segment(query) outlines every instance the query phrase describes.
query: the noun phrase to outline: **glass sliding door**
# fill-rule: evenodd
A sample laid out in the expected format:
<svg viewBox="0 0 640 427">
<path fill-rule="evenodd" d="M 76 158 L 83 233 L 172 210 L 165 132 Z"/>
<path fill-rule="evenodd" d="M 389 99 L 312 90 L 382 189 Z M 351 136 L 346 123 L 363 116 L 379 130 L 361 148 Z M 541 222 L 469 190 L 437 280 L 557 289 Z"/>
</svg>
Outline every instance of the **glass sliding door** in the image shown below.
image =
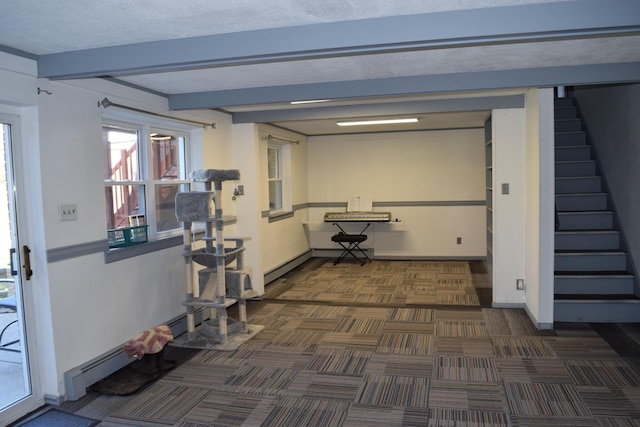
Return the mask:
<svg viewBox="0 0 640 427">
<path fill-rule="evenodd" d="M 42 403 L 42 397 L 33 394 L 32 370 L 30 364 L 26 319 L 25 313 L 29 312 L 30 306 L 23 290 L 23 284 L 29 280 L 31 273 L 29 265 L 29 248 L 18 241 L 18 205 L 19 195 L 17 190 L 15 169 L 17 165 L 16 159 L 21 158 L 15 151 L 19 145 L 19 117 L 0 114 L 0 336 L 0 425 L 4 425 L 24 415 Z"/>
</svg>

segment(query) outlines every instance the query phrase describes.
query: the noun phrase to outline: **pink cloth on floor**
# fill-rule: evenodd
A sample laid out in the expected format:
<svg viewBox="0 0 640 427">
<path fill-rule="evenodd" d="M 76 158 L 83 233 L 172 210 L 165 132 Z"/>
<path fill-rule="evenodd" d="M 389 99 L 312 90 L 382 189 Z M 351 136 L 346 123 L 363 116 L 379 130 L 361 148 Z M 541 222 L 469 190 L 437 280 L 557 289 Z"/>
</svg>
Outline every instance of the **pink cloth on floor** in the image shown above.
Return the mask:
<svg viewBox="0 0 640 427">
<path fill-rule="evenodd" d="M 166 325 L 161 325 L 144 331 L 134 338 L 130 340 L 125 344 L 124 349 L 125 353 L 131 358 L 132 357 L 142 358 L 146 354 L 154 354 L 160 352 L 168 342 L 173 342 L 173 337 L 170 328 Z"/>
</svg>

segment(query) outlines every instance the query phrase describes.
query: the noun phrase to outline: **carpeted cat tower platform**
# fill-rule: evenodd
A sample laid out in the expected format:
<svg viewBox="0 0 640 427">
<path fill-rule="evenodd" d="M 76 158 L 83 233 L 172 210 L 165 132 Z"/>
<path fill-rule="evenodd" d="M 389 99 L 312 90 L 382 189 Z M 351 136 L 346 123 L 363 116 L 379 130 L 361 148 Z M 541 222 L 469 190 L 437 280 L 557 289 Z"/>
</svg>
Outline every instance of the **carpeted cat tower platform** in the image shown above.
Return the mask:
<svg viewBox="0 0 640 427">
<path fill-rule="evenodd" d="M 222 202 L 222 182 L 227 181 L 238 181 L 241 173 L 237 170 L 225 170 L 207 169 L 192 172 L 190 176 L 191 180 L 204 185 L 204 191 L 179 192 L 176 197 L 176 217 L 183 225 L 184 250 L 183 255 L 187 271 L 185 304 L 187 313 L 187 332 L 174 340 L 174 346 L 191 348 L 232 351 L 261 331 L 265 326 L 246 324 L 246 299 L 261 297 L 252 287 L 252 270 L 243 263 L 244 242 L 245 238 L 239 237 L 224 238 L 223 231 L 225 221 L 233 218 L 223 217 Z M 209 309 L 210 314 L 209 318 L 196 327 L 195 320 L 195 311 L 202 308 Z M 199 241 L 193 241 L 194 223 L 204 223 L 204 237 Z M 238 320 L 227 317 L 227 308 L 238 303 Z M 197 273 L 197 283 L 194 279 L 193 263 L 203 267 Z"/>
</svg>

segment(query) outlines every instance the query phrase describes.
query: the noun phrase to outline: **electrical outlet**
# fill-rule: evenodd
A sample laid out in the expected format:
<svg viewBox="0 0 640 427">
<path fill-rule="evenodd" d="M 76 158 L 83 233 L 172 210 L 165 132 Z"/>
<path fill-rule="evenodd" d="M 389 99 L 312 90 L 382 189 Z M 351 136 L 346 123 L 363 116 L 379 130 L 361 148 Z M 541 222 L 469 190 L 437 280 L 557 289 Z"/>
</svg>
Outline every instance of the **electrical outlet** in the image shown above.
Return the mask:
<svg viewBox="0 0 640 427">
<path fill-rule="evenodd" d="M 462 239 L 461 237 L 457 237 L 457 243 L 458 245 L 462 244 Z"/>
<path fill-rule="evenodd" d="M 58 208 L 59 221 L 70 221 L 77 220 L 77 204 L 61 204 Z"/>
<path fill-rule="evenodd" d="M 522 279 L 517 279 L 516 282 L 516 286 L 517 290 L 524 290 L 524 280 Z"/>
</svg>

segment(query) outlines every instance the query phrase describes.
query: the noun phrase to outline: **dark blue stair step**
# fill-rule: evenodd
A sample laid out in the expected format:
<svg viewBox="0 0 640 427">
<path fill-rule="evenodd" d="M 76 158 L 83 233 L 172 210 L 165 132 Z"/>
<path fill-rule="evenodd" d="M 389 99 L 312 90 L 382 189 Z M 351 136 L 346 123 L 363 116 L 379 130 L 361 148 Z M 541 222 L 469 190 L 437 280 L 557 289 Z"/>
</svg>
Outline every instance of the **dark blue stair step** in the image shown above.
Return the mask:
<svg viewBox="0 0 640 427">
<path fill-rule="evenodd" d="M 555 177 L 573 177 L 596 176 L 596 168 L 595 161 L 591 160 L 582 160 L 578 161 L 555 161 Z"/>
<path fill-rule="evenodd" d="M 570 193 L 598 193 L 602 191 L 602 186 L 601 177 L 597 176 L 590 176 L 586 177 L 564 177 L 556 178 L 555 183 L 555 190 L 556 194 L 561 193 L 565 194 Z"/>
<path fill-rule="evenodd" d="M 578 118 L 578 111 L 576 107 L 572 105 L 562 106 L 555 106 L 554 113 L 554 120 L 570 119 L 574 119 Z"/>
<path fill-rule="evenodd" d="M 564 295 L 631 295 L 634 291 L 634 276 L 630 274 L 611 274 L 607 273 L 601 274 L 594 274 L 593 272 L 589 274 L 573 274 L 555 275 L 554 280 L 554 293 Z"/>
<path fill-rule="evenodd" d="M 610 230 L 606 231 L 559 231 L 555 233 L 555 249 L 558 250 L 616 250 L 620 249 L 620 232 L 615 230 Z"/>
<path fill-rule="evenodd" d="M 582 120 L 577 118 L 573 119 L 562 119 L 554 121 L 554 126 L 555 132 L 564 132 L 579 131 L 583 130 L 582 127 Z"/>
<path fill-rule="evenodd" d="M 555 264 L 555 272 L 588 272 L 595 271 L 618 272 L 626 272 L 627 258 L 627 254 L 623 252 L 604 252 L 600 251 L 592 252 L 556 252 L 554 256 Z"/>
<path fill-rule="evenodd" d="M 587 145 L 586 133 L 584 131 L 566 132 L 559 132 L 555 131 L 555 147 L 566 146 Z"/>
<path fill-rule="evenodd" d="M 573 194 L 556 194 L 555 199 L 555 205 L 556 211 L 561 212 L 592 211 L 603 211 L 608 209 L 607 193 L 575 193 Z"/>
<path fill-rule="evenodd" d="M 592 297 L 594 298 L 558 299 L 554 300 L 554 322 L 574 322 L 609 323 L 613 322 L 618 323 L 640 322 L 640 299 L 630 295 L 627 297 L 620 296 L 613 299 Z"/>
<path fill-rule="evenodd" d="M 591 160 L 591 147 L 587 145 L 578 145 L 574 146 L 557 146 L 555 149 L 555 161 L 572 161 L 587 160 Z"/>
<path fill-rule="evenodd" d="M 554 108 L 570 107 L 574 106 L 574 100 L 572 97 L 566 96 L 562 98 L 555 98 L 554 101 Z"/>
<path fill-rule="evenodd" d="M 613 212 L 609 211 L 590 211 L 586 212 L 559 212 L 557 213 L 559 224 L 558 230 L 610 230 L 614 228 L 614 219 Z"/>
</svg>

